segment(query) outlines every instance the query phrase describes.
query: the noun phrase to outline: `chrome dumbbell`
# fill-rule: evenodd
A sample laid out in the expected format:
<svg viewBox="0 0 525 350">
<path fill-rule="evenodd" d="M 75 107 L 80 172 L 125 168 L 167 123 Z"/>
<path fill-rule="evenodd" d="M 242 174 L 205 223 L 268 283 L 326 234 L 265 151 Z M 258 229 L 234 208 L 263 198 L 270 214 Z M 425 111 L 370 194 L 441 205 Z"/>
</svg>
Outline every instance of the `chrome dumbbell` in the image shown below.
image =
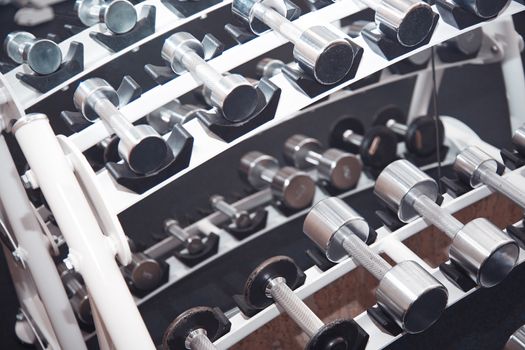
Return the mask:
<svg viewBox="0 0 525 350">
<path fill-rule="evenodd" d="M 225 119 L 234 122 L 239 122 L 244 120 L 251 116 L 257 107 L 258 101 L 258 94 L 255 87 L 246 79 L 242 76 L 237 74 L 228 74 L 224 75 L 218 72 L 203 59 L 204 55 L 204 49 L 202 43 L 196 39 L 193 35 L 185 32 L 180 32 L 170 36 L 164 43 L 161 54 L 163 59 L 167 61 L 175 73 L 180 74 L 189 71 L 195 78 L 205 86 L 205 93 L 213 106 L 219 108 L 222 112 Z"/>
<path fill-rule="evenodd" d="M 455 160 L 453 167 L 460 178 L 474 188 L 484 184 L 494 191 L 500 193 L 525 209 L 525 192 L 507 180 L 498 175 L 498 162 L 488 154 L 475 146 L 469 146 L 458 154 Z"/>
<path fill-rule="evenodd" d="M 525 156 L 525 125 L 523 125 L 515 131 L 512 138 L 512 141 L 515 146 L 517 151 L 521 154 Z"/>
<path fill-rule="evenodd" d="M 249 183 L 255 188 L 260 189 L 270 187 L 273 194 L 285 207 L 292 209 L 302 209 L 310 205 L 315 194 L 315 184 L 313 180 L 307 173 L 291 167 L 280 167 L 278 161 L 273 157 L 255 151 L 250 152 L 243 156 L 240 162 L 240 171 L 246 176 Z"/>
<path fill-rule="evenodd" d="M 389 129 L 383 126 L 376 126 L 369 129 L 365 132 L 362 124 L 359 120 L 352 118 L 345 118 L 336 123 L 332 130 L 330 137 L 330 146 L 348 151 L 360 155 L 363 165 L 376 169 L 382 169 L 397 158 L 397 145 L 398 141 L 396 135 Z"/>
<path fill-rule="evenodd" d="M 182 228 L 177 221 L 172 219 L 169 219 L 164 222 L 164 228 L 165 232 L 169 234 L 177 240 L 178 246 L 182 246 L 187 249 L 190 254 L 196 254 L 202 251 L 205 247 L 205 243 L 202 236 L 198 234 L 191 234 Z"/>
<path fill-rule="evenodd" d="M 155 289 L 160 283 L 163 275 L 163 271 L 162 267 L 158 261 L 141 252 L 137 252 L 132 255 L 132 262 L 122 269 L 125 277 L 132 283 L 134 287 L 142 291 L 149 291 Z"/>
<path fill-rule="evenodd" d="M 104 0 L 77 0 L 75 3 L 75 10 L 81 22 L 87 26 L 92 26 L 98 23 L 102 23 L 106 26 L 108 30 L 116 34 L 123 34 L 132 30 L 135 26 L 137 22 L 137 13 L 132 3 L 126 0 L 112 0 L 108 1 Z"/>
<path fill-rule="evenodd" d="M 464 225 L 436 203 L 439 193 L 437 182 L 406 160 L 398 160 L 386 167 L 379 176 L 376 181 L 374 192 L 387 206 L 397 213 L 399 220 L 403 222 L 409 222 L 415 219 L 420 215 L 447 235 L 452 241 L 449 253 L 450 258 L 461 266 L 480 287 L 491 287 L 501 282 L 513 269 L 518 259 L 519 251 L 517 243 L 506 235 L 488 220 L 484 218 L 477 218 Z"/>
<path fill-rule="evenodd" d="M 257 63 L 256 68 L 256 73 L 258 77 L 270 78 L 282 72 L 282 68 L 286 65 L 283 61 L 277 59 L 269 58 L 263 58 Z"/>
<path fill-rule="evenodd" d="M 317 140 L 306 136 L 297 134 L 287 139 L 284 145 L 284 152 L 285 158 L 291 162 L 297 169 L 303 169 L 315 167 L 320 179 L 327 182 L 336 189 L 341 190 L 345 190 L 354 187 L 359 179 L 361 173 L 362 167 L 361 163 L 355 155 L 332 148 L 323 151 L 321 143 Z"/>
<path fill-rule="evenodd" d="M 213 350 L 217 349 L 213 343 L 225 333 L 229 331 L 231 325 L 224 315 L 219 309 L 200 306 L 187 310 L 178 316 L 175 320 L 170 323 L 163 336 L 162 345 L 162 350 L 179 350 L 183 349 L 198 350 Z"/>
<path fill-rule="evenodd" d="M 139 125 L 135 126 L 128 121 L 118 108 L 119 104 L 119 97 L 117 93 L 105 80 L 98 78 L 92 78 L 80 83 L 74 94 L 74 104 L 87 120 L 93 121 L 97 118 L 102 119 L 115 133 L 119 137 L 118 152 L 120 156 L 129 166 L 135 172 L 141 174 L 146 174 L 151 173 L 159 169 L 165 161 L 169 147 L 163 138 L 149 125 Z"/>
<path fill-rule="evenodd" d="M 402 45 L 408 47 L 413 47 L 423 42 L 430 35 L 434 25 L 435 15 L 430 5 L 425 2 L 416 0 L 355 0 L 364 4 L 375 11 L 375 20 L 379 28 L 386 34 L 396 39 Z"/>
<path fill-rule="evenodd" d="M 54 42 L 48 39 L 38 39 L 30 33 L 21 31 L 9 33 L 4 42 L 4 46 L 8 57 L 18 64 L 26 63 L 29 68 L 36 73 L 44 75 L 50 74 L 58 70 L 62 62 L 62 53 L 58 45 Z"/>
<path fill-rule="evenodd" d="M 444 142 L 444 127 L 440 119 L 436 120 L 433 116 L 423 116 L 415 119 L 407 125 L 399 122 L 404 119 L 404 114 L 396 107 L 388 107 L 379 112 L 374 121 L 374 125 L 385 126 L 395 133 L 403 138 L 407 151 L 415 155 L 422 157 L 427 157 L 435 153 L 438 147 L 442 147 Z"/>
<path fill-rule="evenodd" d="M 408 333 L 418 333 L 424 331 L 436 322 L 446 307 L 448 298 L 448 293 L 445 287 L 422 267 L 414 261 L 403 261 L 393 267 L 379 255 L 375 253 L 363 242 L 367 240 L 370 229 L 366 221 L 340 199 L 335 197 L 331 197 L 318 202 L 310 211 L 306 217 L 303 228 L 305 234 L 321 248 L 325 251 L 328 259 L 334 262 L 339 262 L 349 256 L 353 258 L 379 281 L 379 285 L 376 291 L 377 303 L 389 315 Z"/>
<path fill-rule="evenodd" d="M 232 12 L 245 23 L 247 23 L 253 33 L 259 35 L 270 28 L 275 31 L 294 44 L 293 54 L 302 69 L 315 78 L 318 83 L 328 85 L 337 83 L 345 77 L 351 69 L 354 62 L 354 49 L 348 37 L 338 34 L 328 27 L 324 26 L 314 26 L 304 30 L 300 29 L 286 18 L 288 11 L 289 3 L 284 0 L 234 0 L 232 4 Z"/>
<path fill-rule="evenodd" d="M 246 281 L 244 289 L 244 299 L 250 308 L 258 310 L 266 308 L 274 302 L 282 308 L 286 313 L 306 334 L 310 339 L 305 349 L 354 349 L 359 344 L 366 344 L 366 336 L 361 335 L 359 326 L 352 320 L 339 320 L 326 324 L 291 290 L 298 284 L 299 274 L 299 269 L 291 258 L 284 256 L 276 256 L 265 261 L 255 268 Z"/>
<path fill-rule="evenodd" d="M 252 220 L 249 213 L 244 210 L 239 210 L 234 207 L 230 204 L 226 202 L 223 197 L 218 195 L 215 195 L 210 198 L 210 200 L 212 207 L 230 218 L 235 227 L 242 229 L 248 227 L 252 224 Z"/>
<path fill-rule="evenodd" d="M 453 0 L 453 2 L 475 14 L 477 16 L 483 18 L 491 18 L 496 16 L 506 8 L 510 4 L 511 0 Z"/>
</svg>

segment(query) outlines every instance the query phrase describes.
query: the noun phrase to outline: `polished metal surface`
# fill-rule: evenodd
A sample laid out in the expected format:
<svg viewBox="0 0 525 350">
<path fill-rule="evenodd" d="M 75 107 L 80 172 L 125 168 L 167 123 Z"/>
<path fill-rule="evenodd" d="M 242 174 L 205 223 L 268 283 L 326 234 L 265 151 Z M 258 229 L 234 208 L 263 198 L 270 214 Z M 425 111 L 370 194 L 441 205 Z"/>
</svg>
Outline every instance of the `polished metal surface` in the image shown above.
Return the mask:
<svg viewBox="0 0 525 350">
<path fill-rule="evenodd" d="M 171 101 L 171 102 L 147 115 L 147 121 L 159 134 L 163 135 L 172 131 L 174 126 L 178 124 L 183 124 L 196 117 L 196 111 L 203 109 L 196 106 L 187 104 L 183 104 L 178 101 Z"/>
<path fill-rule="evenodd" d="M 525 208 L 525 191 L 515 185 L 509 181 L 497 174 L 498 164 L 491 156 L 475 146 L 470 146 L 459 153 L 456 158 L 454 165 L 454 169 L 462 179 L 473 187 L 476 187 L 485 184 L 494 191 L 502 194 L 523 208 Z"/>
<path fill-rule="evenodd" d="M 103 23 L 109 31 L 115 34 L 123 34 L 132 30 L 136 25 L 138 20 L 137 13 L 132 3 L 126 0 L 114 0 L 110 1 L 98 0 L 77 0 L 75 4 L 75 8 L 80 21 L 87 26 L 92 26 L 98 23 Z"/>
<path fill-rule="evenodd" d="M 58 70 L 62 63 L 62 53 L 58 45 L 54 42 L 48 39 L 38 39 L 30 33 L 26 32 L 13 32 L 8 34 L 5 40 L 4 45 L 7 55 L 15 62 L 19 64 L 26 63 L 35 73 L 45 75 L 50 74 Z"/>
<path fill-rule="evenodd" d="M 283 308 L 286 312 L 305 333 L 311 338 L 325 325 L 313 312 L 287 285 L 285 279 L 277 277 L 270 280 L 267 287 L 267 290 L 271 297 L 279 306 Z"/>
<path fill-rule="evenodd" d="M 243 156 L 240 161 L 240 171 L 246 176 L 249 183 L 257 189 L 261 189 L 268 186 L 272 181 L 279 168 L 279 164 L 276 158 L 269 156 L 257 151 L 252 151 Z"/>
<path fill-rule="evenodd" d="M 482 218 L 477 218 L 466 224 L 456 235 L 453 240 L 450 250 L 450 257 L 461 265 L 478 285 L 485 287 L 491 287 L 500 283 L 513 269 L 517 261 L 519 254 L 519 248 L 516 242 L 508 236 L 486 219 Z"/>
<path fill-rule="evenodd" d="M 287 207 L 293 209 L 302 209 L 310 205 L 314 197 L 316 189 L 315 183 L 311 176 L 304 172 L 291 167 L 283 167 L 276 172 L 271 182 L 271 188 L 274 195 L 280 201 Z"/>
<path fill-rule="evenodd" d="M 407 194 L 413 191 L 418 194 L 426 196 L 435 202 L 439 194 L 437 183 L 431 178 L 411 163 L 406 160 L 397 160 L 386 167 L 381 173 L 376 180 L 374 192 L 388 207 L 398 214 L 398 218 L 403 222 L 409 222 L 417 218 L 418 214 L 411 202 L 407 200 Z"/>
<path fill-rule="evenodd" d="M 515 131 L 512 138 L 512 141 L 516 148 L 521 154 L 525 155 L 525 125 L 523 125 Z"/>
<path fill-rule="evenodd" d="M 126 162 L 134 172 L 141 174 L 146 174 L 156 171 L 165 159 L 168 151 L 168 145 L 160 135 L 149 125 L 139 125 L 135 126 L 128 121 L 121 113 L 118 108 L 119 102 L 119 98 L 116 92 L 105 80 L 98 78 L 91 78 L 80 83 L 74 95 L 74 105 L 81 111 L 85 118 L 91 121 L 98 117 L 104 121 L 115 133 L 119 138 L 118 150 L 119 154 Z"/>
<path fill-rule="evenodd" d="M 172 35 L 166 39 L 162 48 L 161 55 L 163 59 L 170 63 L 172 69 L 176 74 L 181 74 L 187 71 L 191 72 L 195 79 L 205 85 L 209 94 L 209 99 L 212 105 L 220 109 L 227 120 L 234 122 L 239 122 L 244 120 L 251 116 L 257 107 L 258 101 L 258 95 L 255 87 L 246 79 L 242 76 L 237 74 L 228 74 L 224 75 L 218 72 L 203 59 L 204 55 L 204 49 L 202 43 L 189 33 L 185 32 L 180 32 Z"/>
<path fill-rule="evenodd" d="M 162 277 L 162 268 L 159 262 L 143 253 L 137 252 L 132 255 L 132 262 L 123 269 L 125 274 L 132 282 L 134 286 L 140 290 L 148 291 L 158 286 Z"/>
<path fill-rule="evenodd" d="M 394 119 L 391 119 L 387 121 L 386 126 L 395 133 L 399 135 L 404 136 L 406 135 L 408 129 L 407 125 L 399 123 Z"/>
<path fill-rule="evenodd" d="M 409 333 L 418 333 L 424 331 L 437 321 L 446 307 L 448 299 L 448 291 L 442 284 L 419 265 L 412 261 L 404 261 L 393 267 L 382 278 L 376 291 L 377 301 L 380 306 L 397 321 L 400 326 Z"/>
<path fill-rule="evenodd" d="M 181 227 L 177 221 L 172 219 L 169 219 L 164 222 L 164 228 L 165 232 L 171 235 L 177 242 L 177 244 L 175 248 L 182 245 L 187 249 L 190 254 L 200 252 L 204 248 L 204 244 L 203 240 L 198 233 L 192 233 L 187 231 Z"/>
<path fill-rule="evenodd" d="M 236 208 L 229 204 L 225 202 L 223 196 L 215 195 L 209 198 L 213 208 L 221 212 L 229 217 L 237 228 L 245 228 L 251 225 L 252 221 L 248 212 L 246 211 L 240 211 Z"/>
<path fill-rule="evenodd" d="M 195 350 L 215 350 L 217 349 L 214 345 L 209 339 L 205 330 L 200 328 L 190 332 L 185 342 L 186 349 Z"/>
<path fill-rule="evenodd" d="M 474 13 L 476 15 L 483 18 L 491 18 L 498 15 L 502 11 L 510 4 L 511 0 L 454 0 L 454 2 L 467 9 Z"/>
<path fill-rule="evenodd" d="M 259 35 L 270 29 L 267 25 L 256 18 L 254 9 L 256 4 L 260 4 L 275 11 L 282 16 L 286 18 L 289 10 L 286 0 L 233 0 L 232 5 L 232 13 L 240 19 L 249 25 L 250 29 L 254 34 Z"/>
<path fill-rule="evenodd" d="M 348 257 L 348 254 L 343 247 L 343 242 L 347 236 L 354 235 L 363 241 L 367 241 L 370 233 L 370 229 L 366 221 L 356 212 L 339 198 L 335 197 L 331 197 L 322 200 L 315 204 L 306 216 L 303 227 L 304 233 L 325 252 L 328 259 L 334 262 L 339 262 Z"/>
<path fill-rule="evenodd" d="M 282 68 L 286 65 L 284 62 L 276 59 L 268 58 L 264 58 L 257 63 L 256 70 L 257 76 L 262 77 L 270 78 L 282 72 Z"/>
<path fill-rule="evenodd" d="M 458 220 L 443 209 L 431 199 L 423 195 L 416 193 L 410 192 L 409 196 L 410 198 L 410 202 L 413 203 L 413 207 L 419 215 L 420 215 L 437 228 L 446 234 L 449 238 L 454 239 L 455 235 L 464 227 L 463 223 Z"/>
<path fill-rule="evenodd" d="M 525 326 L 521 326 L 515 333 L 512 334 L 502 350 L 525 350 Z"/>
</svg>

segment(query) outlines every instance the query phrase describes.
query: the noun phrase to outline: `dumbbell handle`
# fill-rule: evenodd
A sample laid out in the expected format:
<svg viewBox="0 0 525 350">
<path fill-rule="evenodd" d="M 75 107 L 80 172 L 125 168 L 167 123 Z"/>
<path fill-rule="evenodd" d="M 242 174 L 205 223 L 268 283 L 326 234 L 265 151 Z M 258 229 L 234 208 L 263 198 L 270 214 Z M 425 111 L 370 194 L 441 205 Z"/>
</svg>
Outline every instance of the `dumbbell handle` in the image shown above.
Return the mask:
<svg viewBox="0 0 525 350">
<path fill-rule="evenodd" d="M 283 308 L 286 312 L 311 339 L 324 325 L 323 321 L 318 318 L 312 311 L 288 286 L 283 278 L 275 278 L 270 280 L 267 288 L 272 298 L 279 306 Z"/>
<path fill-rule="evenodd" d="M 192 350 L 218 350 L 215 346 L 210 340 L 207 335 L 205 329 L 197 329 L 190 333 L 186 342 L 186 348 Z"/>
<path fill-rule="evenodd" d="M 392 267 L 390 264 L 379 255 L 373 252 L 368 245 L 352 232 L 348 232 L 343 241 L 343 247 L 347 253 L 359 263 L 364 268 L 372 274 L 376 279 L 380 281 Z"/>
<path fill-rule="evenodd" d="M 492 171 L 487 169 L 483 165 L 478 168 L 477 171 L 480 177 L 481 182 L 487 185 L 491 189 L 504 195 L 520 206 L 521 208 L 525 208 L 525 195 L 524 191 L 517 187 L 512 183 L 506 180 L 497 174 Z"/>
<path fill-rule="evenodd" d="M 387 127 L 396 134 L 404 136 L 407 133 L 408 129 L 407 125 L 399 123 L 394 119 L 391 119 L 387 121 L 386 126 Z"/>
<path fill-rule="evenodd" d="M 343 134 L 343 140 L 354 145 L 359 146 L 362 144 L 363 140 L 363 136 L 358 134 L 357 134 L 351 130 L 346 130 Z"/>
<path fill-rule="evenodd" d="M 446 234 L 449 238 L 453 239 L 458 232 L 465 226 L 458 220 L 456 218 L 445 211 L 431 199 L 424 195 L 413 195 L 409 192 L 412 198 L 413 208 L 424 218 L 429 221 L 440 230 Z"/>
<path fill-rule="evenodd" d="M 284 37 L 289 41 L 295 45 L 300 39 L 304 31 L 298 27 L 287 19 L 279 14 L 278 12 L 266 6 L 259 2 L 254 5 L 253 10 L 253 15 L 257 18 Z"/>
<path fill-rule="evenodd" d="M 109 99 L 101 98 L 95 101 L 92 107 L 93 109 L 102 120 L 106 122 L 120 139 L 120 142 L 123 142 L 127 149 L 131 149 L 142 139 L 142 135 L 137 130 L 124 116 L 119 110 L 119 109 L 112 104 Z"/>
<path fill-rule="evenodd" d="M 227 216 L 231 218 L 234 218 L 239 212 L 237 209 L 230 204 L 224 201 L 222 198 L 212 197 L 211 201 L 214 208 Z"/>
<path fill-rule="evenodd" d="M 174 220 L 167 220 L 165 224 L 166 233 L 167 232 L 173 236 L 178 242 L 180 244 L 184 243 L 190 236 L 187 231 L 186 231 L 179 226 Z"/>
<path fill-rule="evenodd" d="M 191 72 L 194 77 L 205 85 L 209 89 L 212 91 L 217 91 L 222 89 L 221 83 L 219 83 L 223 75 L 217 71 L 208 63 L 202 58 L 198 54 L 191 50 L 187 50 L 182 53 L 180 61 L 183 66 L 189 71 Z"/>
</svg>

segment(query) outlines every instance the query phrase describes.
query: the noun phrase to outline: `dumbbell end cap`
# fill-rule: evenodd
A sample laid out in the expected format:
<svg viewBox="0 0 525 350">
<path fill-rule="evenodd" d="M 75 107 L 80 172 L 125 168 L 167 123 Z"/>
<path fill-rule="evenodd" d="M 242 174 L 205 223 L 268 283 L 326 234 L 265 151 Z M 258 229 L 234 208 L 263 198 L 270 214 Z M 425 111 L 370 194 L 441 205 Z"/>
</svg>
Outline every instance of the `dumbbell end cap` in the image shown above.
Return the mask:
<svg viewBox="0 0 525 350">
<path fill-rule="evenodd" d="M 450 250 L 450 257 L 460 265 L 480 287 L 491 287 L 500 283 L 512 270 L 516 264 L 519 254 L 519 246 L 514 240 L 504 233 L 497 227 L 485 218 L 477 218 L 464 225 L 454 238 Z"/>
<path fill-rule="evenodd" d="M 239 75 L 232 74 L 224 76 L 221 80 L 221 83 L 224 87 L 225 90 L 223 96 L 217 96 L 211 91 L 211 101 L 215 102 L 222 111 L 224 118 L 232 122 L 241 122 L 252 116 L 258 105 L 258 94 L 256 88 L 243 77 Z"/>
<path fill-rule="evenodd" d="M 354 187 L 357 183 L 360 177 L 362 170 L 362 165 L 359 159 L 355 155 L 351 154 L 343 154 L 333 163 L 333 167 L 329 173 L 329 183 L 335 188 L 339 190 L 346 190 Z"/>
<path fill-rule="evenodd" d="M 35 73 L 45 75 L 50 74 L 58 70 L 62 62 L 62 53 L 59 46 L 53 41 L 46 39 L 42 39 L 36 41 L 24 55 L 28 65 Z"/>
<path fill-rule="evenodd" d="M 151 127 L 144 125 L 139 125 L 134 127 L 142 132 L 143 130 L 144 136 L 134 145 L 128 149 L 124 149 L 123 142 L 119 141 L 119 152 L 121 155 L 126 154 L 126 160 L 131 169 L 137 173 L 142 174 L 149 174 L 158 170 L 163 164 L 169 151 L 169 147 L 164 139 L 159 135 L 155 133 Z"/>
<path fill-rule="evenodd" d="M 285 256 L 275 256 L 264 261 L 253 270 L 246 282 L 244 288 L 244 297 L 249 306 L 255 309 L 263 309 L 272 303 L 272 299 L 268 298 L 266 294 L 266 290 L 270 280 L 280 277 L 285 279 L 286 283 L 290 288 L 294 287 L 300 277 L 300 271 L 292 258 Z"/>
<path fill-rule="evenodd" d="M 414 334 L 422 332 L 428 328 L 437 321 L 446 307 L 448 300 L 448 293 L 446 288 L 437 280 L 425 270 L 420 265 L 413 261 L 404 261 L 391 268 L 381 281 L 376 292 L 378 303 L 406 332 Z"/>
<path fill-rule="evenodd" d="M 104 16 L 104 22 L 107 28 L 112 32 L 116 34 L 123 34 L 128 32 L 134 28 L 137 22 L 137 13 L 132 3 L 128 1 L 124 0 L 114 0 L 107 5 L 107 9 Z"/>
<path fill-rule="evenodd" d="M 295 210 L 304 209 L 312 203 L 316 189 L 315 181 L 306 173 L 293 168 L 285 167 L 278 171 L 273 180 L 272 184 L 272 188 L 284 205 L 288 208 Z"/>
<path fill-rule="evenodd" d="M 432 28 L 433 30 L 436 15 L 428 4 L 420 2 L 413 5 L 405 15 L 401 22 L 397 31 L 397 38 L 400 44 L 407 47 L 412 47 L 420 44 L 432 34 Z"/>
<path fill-rule="evenodd" d="M 458 3 L 464 2 L 468 3 L 472 3 L 471 7 L 474 11 L 474 13 L 480 17 L 485 18 L 491 18 L 496 16 L 506 8 L 510 4 L 511 0 L 476 0 L 472 1 L 472 0 L 468 1 L 462 0 L 464 1 L 458 1 Z"/>
<path fill-rule="evenodd" d="M 340 39 L 332 42 L 328 45 L 325 48 L 319 56 L 316 62 L 314 70 L 314 75 L 317 81 L 322 84 L 327 85 L 335 84 L 344 79 L 351 69 L 354 62 L 354 53 L 352 45 L 346 39 Z"/>
<path fill-rule="evenodd" d="M 162 277 L 162 269 L 159 263 L 153 259 L 149 258 L 139 262 L 131 272 L 131 279 L 135 287 L 141 290 L 148 291 L 153 289 L 157 287 Z"/>
</svg>

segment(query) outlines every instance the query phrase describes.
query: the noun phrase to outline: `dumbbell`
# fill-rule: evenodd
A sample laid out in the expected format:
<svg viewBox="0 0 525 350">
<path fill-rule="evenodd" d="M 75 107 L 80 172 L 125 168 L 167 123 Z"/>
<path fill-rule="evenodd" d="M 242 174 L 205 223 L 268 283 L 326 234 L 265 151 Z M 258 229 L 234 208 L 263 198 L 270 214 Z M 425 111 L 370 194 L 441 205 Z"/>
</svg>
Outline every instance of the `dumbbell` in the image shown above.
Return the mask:
<svg viewBox="0 0 525 350">
<path fill-rule="evenodd" d="M 310 339 L 305 349 L 312 350 L 350 350 L 355 348 L 355 344 L 364 341 L 359 336 L 358 327 L 353 320 L 339 320 L 326 324 L 321 321 L 317 316 L 292 290 L 299 278 L 299 269 L 291 258 L 284 256 L 276 256 L 265 261 L 255 268 L 246 281 L 244 289 L 244 298 L 249 307 L 256 310 L 264 309 L 274 302 L 285 311 L 288 316 L 305 332 Z"/>
<path fill-rule="evenodd" d="M 336 189 L 341 190 L 345 190 L 354 187 L 359 179 L 362 168 L 360 161 L 355 155 L 332 148 L 323 151 L 321 143 L 317 140 L 303 135 L 296 134 L 286 140 L 284 146 L 284 152 L 285 158 L 297 168 L 300 169 L 315 167 L 320 179 L 327 182 Z"/>
<path fill-rule="evenodd" d="M 125 276 L 133 285 L 133 286 L 142 291 L 149 291 L 155 289 L 161 281 L 163 273 L 163 269 L 158 261 L 141 252 L 132 253 L 132 258 L 131 263 L 124 267 L 123 270 Z"/>
<path fill-rule="evenodd" d="M 521 154 L 525 156 L 525 124 L 524 124 L 514 132 L 512 139 L 512 141 L 515 146 L 517 151 Z"/>
<path fill-rule="evenodd" d="M 420 215 L 425 219 L 447 235 L 452 241 L 449 252 L 450 259 L 459 264 L 480 287 L 490 287 L 498 284 L 509 274 L 514 267 L 519 255 L 519 249 L 517 243 L 506 235 L 488 220 L 484 218 L 477 218 L 464 225 L 436 203 L 439 195 L 438 185 L 435 181 L 412 164 L 406 160 L 398 160 L 386 167 L 376 180 L 374 192 L 389 208 L 396 212 L 400 221 L 407 223 L 415 219 Z"/>
<path fill-rule="evenodd" d="M 306 173 L 295 168 L 286 166 L 281 168 L 276 158 L 261 153 L 257 151 L 246 153 L 241 159 L 240 164 L 240 170 L 246 177 L 249 183 L 257 189 L 262 189 L 270 186 L 273 195 L 286 207 L 292 209 L 302 209 L 310 205 L 315 194 L 315 184 L 312 178 Z"/>
<path fill-rule="evenodd" d="M 165 161 L 169 147 L 163 138 L 149 125 L 139 125 L 135 126 L 129 122 L 119 110 L 119 97 L 116 91 L 104 80 L 100 78 L 91 78 L 80 83 L 74 94 L 74 103 L 76 107 L 88 121 L 93 121 L 99 117 L 113 130 L 120 140 L 118 146 L 118 152 L 120 156 L 129 166 L 135 172 L 141 174 L 147 174 L 155 171 L 159 169 Z"/>
<path fill-rule="evenodd" d="M 187 231 L 180 227 L 179 223 L 175 220 L 169 219 L 164 222 L 164 228 L 165 232 L 171 235 L 178 242 L 178 246 L 182 245 L 191 254 L 196 254 L 202 251 L 205 247 L 205 243 L 202 237 L 198 234 L 189 234 Z"/>
<path fill-rule="evenodd" d="M 220 109 L 227 120 L 234 122 L 240 122 L 250 117 L 257 107 L 258 101 L 258 94 L 256 89 L 249 81 L 239 74 L 228 74 L 224 75 L 218 72 L 203 59 L 204 55 L 204 48 L 202 43 L 189 33 L 185 32 L 180 32 L 172 35 L 165 40 L 161 53 L 162 58 L 168 62 L 175 73 L 180 74 L 189 71 L 195 78 L 204 85 L 207 96 L 212 105 Z"/>
<path fill-rule="evenodd" d="M 331 197 L 318 202 L 310 211 L 306 217 L 303 228 L 304 233 L 322 249 L 324 250 L 328 259 L 334 262 L 339 262 L 350 255 L 379 281 L 379 285 L 376 291 L 377 302 L 380 307 L 395 320 L 402 329 L 409 333 L 417 333 L 422 332 L 436 322 L 446 307 L 448 298 L 448 293 L 445 287 L 422 267 L 414 261 L 403 261 L 393 267 L 379 255 L 375 253 L 363 242 L 367 240 L 370 229 L 367 222 L 350 207 L 339 198 Z"/>
<path fill-rule="evenodd" d="M 354 62 L 354 47 L 346 36 L 338 34 L 328 27 L 324 26 L 313 26 L 305 30 L 301 29 L 286 18 L 287 10 L 291 4 L 285 0 L 232 0 L 232 13 L 246 23 L 254 34 L 259 35 L 271 28 L 294 45 L 293 54 L 295 59 L 304 71 L 315 78 L 318 83 L 328 85 L 337 83 L 345 77 L 351 69 Z"/>
<path fill-rule="evenodd" d="M 502 11 L 510 4 L 511 0 L 453 0 L 453 2 L 478 16 L 479 17 L 488 19 L 496 16 Z"/>
<path fill-rule="evenodd" d="M 423 42 L 431 33 L 434 23 L 434 19 L 435 15 L 430 5 L 422 1 L 414 0 L 357 0 L 375 11 L 375 21 L 380 30 L 389 36 L 393 38 L 402 45 L 406 47 L 413 47 Z"/>
<path fill-rule="evenodd" d="M 384 109 L 377 114 L 373 124 L 379 126 L 385 126 L 398 135 L 403 137 L 407 150 L 411 153 L 418 156 L 425 157 L 432 155 L 437 151 L 437 147 L 441 147 L 444 142 L 444 127 L 441 120 L 436 121 L 432 116 L 424 116 L 416 118 L 408 125 L 401 123 L 405 118 L 404 114 L 396 107 L 392 106 Z"/>
<path fill-rule="evenodd" d="M 484 184 L 494 191 L 498 192 L 513 201 L 521 207 L 525 209 L 525 192 L 507 180 L 497 174 L 498 166 L 498 162 L 488 154 L 475 146 L 469 146 L 458 154 L 455 160 L 453 167 L 455 171 L 459 176 L 464 181 L 474 188 Z"/>
<path fill-rule="evenodd" d="M 225 201 L 223 196 L 215 195 L 210 198 L 210 200 L 212 207 L 230 218 L 235 227 L 242 229 L 248 227 L 252 224 L 252 220 L 249 213 L 244 210 L 239 210 L 230 204 Z"/>
<path fill-rule="evenodd" d="M 70 270 L 62 263 L 57 265 L 58 272 L 70 298 L 70 302 L 75 313 L 78 319 L 85 324 L 90 325 L 93 323 L 91 308 L 89 300 L 89 295 L 86 288 L 83 283 L 82 284 L 80 275 L 72 270 Z"/>
<path fill-rule="evenodd" d="M 229 329 L 229 324 L 225 327 L 224 323 L 217 311 L 209 307 L 194 307 L 182 313 L 169 325 L 164 334 L 162 342 L 162 350 L 180 350 L 184 349 L 197 350 L 212 350 L 217 349 L 212 342 L 223 336 L 222 334 Z"/>
<path fill-rule="evenodd" d="M 62 62 L 62 53 L 58 45 L 54 42 L 48 39 L 38 39 L 32 34 L 27 32 L 19 31 L 8 34 L 4 42 L 4 47 L 9 58 L 19 64 L 26 63 L 32 71 L 38 74 L 46 75 L 54 72 L 58 70 Z"/>
<path fill-rule="evenodd" d="M 108 30 L 116 34 L 123 34 L 132 30 L 135 26 L 137 22 L 137 13 L 132 3 L 126 0 L 112 0 L 108 1 L 102 0 L 77 0 L 75 3 L 75 9 L 81 22 L 85 25 L 89 27 L 99 23 L 104 23 Z"/>
<path fill-rule="evenodd" d="M 330 139 L 330 146 L 348 151 L 348 152 L 360 155 L 363 165 L 376 169 L 382 169 L 397 158 L 397 137 L 391 130 L 383 126 L 376 126 L 369 129 L 365 133 L 363 124 L 358 120 L 351 118 L 345 118 L 336 123 L 331 132 Z"/>
</svg>

